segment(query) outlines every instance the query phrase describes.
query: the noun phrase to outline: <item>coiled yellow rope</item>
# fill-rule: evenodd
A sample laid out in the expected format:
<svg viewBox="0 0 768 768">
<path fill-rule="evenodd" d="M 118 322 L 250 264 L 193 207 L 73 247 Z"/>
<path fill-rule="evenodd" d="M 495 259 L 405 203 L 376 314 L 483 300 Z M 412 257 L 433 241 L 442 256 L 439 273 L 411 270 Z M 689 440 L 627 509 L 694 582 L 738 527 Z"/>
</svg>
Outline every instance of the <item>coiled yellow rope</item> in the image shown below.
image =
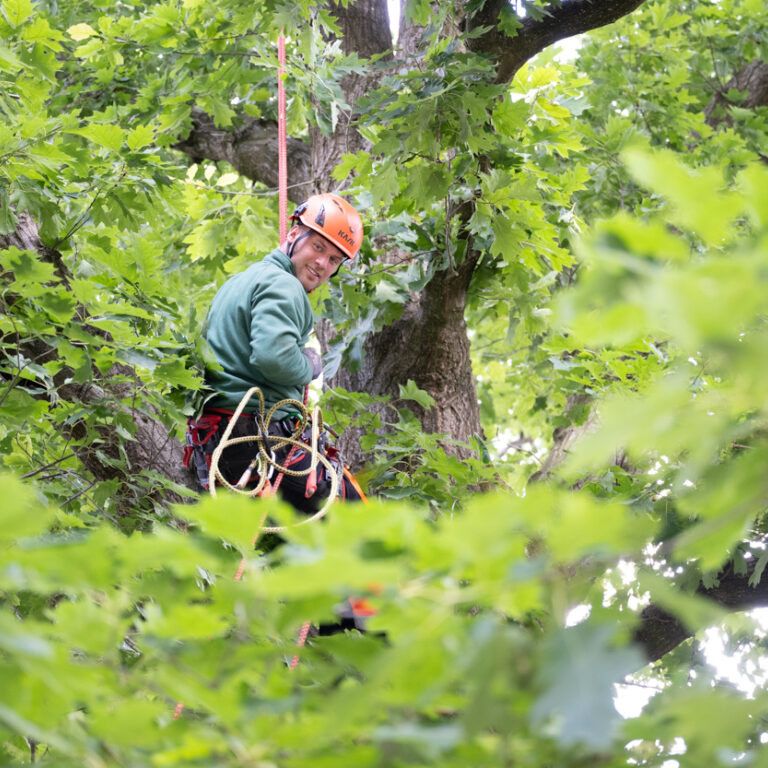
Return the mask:
<svg viewBox="0 0 768 768">
<path fill-rule="evenodd" d="M 217 481 L 235 493 L 255 497 L 261 494 L 267 482 L 270 466 L 277 472 L 296 477 L 314 475 L 318 461 L 325 466 L 331 479 L 331 490 L 325 504 L 313 515 L 295 524 L 302 525 L 316 521 L 324 517 L 338 494 L 339 479 L 331 463 L 318 449 L 318 439 L 323 426 L 321 409 L 317 406 L 313 411 L 311 419 L 312 437 L 309 447 L 298 439 L 310 421 L 309 411 L 304 404 L 295 399 L 284 399 L 273 405 L 265 416 L 265 403 L 263 394 L 259 387 L 253 387 L 244 395 L 230 419 L 218 445 L 213 451 L 209 473 L 209 487 L 211 495 L 215 497 Z M 259 480 L 255 487 L 247 490 L 237 486 L 245 485 L 242 479 L 236 486 L 229 483 L 222 475 L 219 469 L 219 462 L 225 448 L 242 442 L 254 442 L 258 444 L 257 465 Z M 257 421 L 263 434 L 244 436 L 230 439 L 233 428 L 249 401 L 257 393 L 260 404 Z M 275 411 L 286 405 L 294 408 L 303 416 L 291 437 L 268 434 L 268 428 Z M 272 451 L 288 446 L 296 446 L 311 453 L 311 466 L 305 470 L 292 470 L 279 464 L 274 460 Z M 263 532 L 280 532 L 292 526 L 261 526 L 259 530 Z"/>
</svg>

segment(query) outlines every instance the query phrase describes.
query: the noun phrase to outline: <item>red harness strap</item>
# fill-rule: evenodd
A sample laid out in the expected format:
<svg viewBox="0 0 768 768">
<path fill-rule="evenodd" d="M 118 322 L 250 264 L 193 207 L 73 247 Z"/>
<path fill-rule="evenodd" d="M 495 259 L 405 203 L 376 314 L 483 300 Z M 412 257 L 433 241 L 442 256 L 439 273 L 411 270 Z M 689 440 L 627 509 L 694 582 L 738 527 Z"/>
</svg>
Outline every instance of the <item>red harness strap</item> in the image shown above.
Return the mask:
<svg viewBox="0 0 768 768">
<path fill-rule="evenodd" d="M 215 414 L 205 413 L 198 419 L 187 419 L 189 442 L 185 445 L 183 459 L 183 467 L 189 468 L 194 448 L 205 445 L 217 431 L 222 418 L 222 416 Z"/>
</svg>

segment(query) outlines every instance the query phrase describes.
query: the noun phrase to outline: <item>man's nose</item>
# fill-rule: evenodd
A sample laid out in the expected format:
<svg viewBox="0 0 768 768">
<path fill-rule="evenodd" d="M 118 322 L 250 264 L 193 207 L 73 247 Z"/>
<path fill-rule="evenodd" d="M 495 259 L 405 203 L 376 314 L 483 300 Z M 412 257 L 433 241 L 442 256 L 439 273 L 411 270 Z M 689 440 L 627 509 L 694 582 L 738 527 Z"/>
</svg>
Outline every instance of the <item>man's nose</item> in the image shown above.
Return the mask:
<svg viewBox="0 0 768 768">
<path fill-rule="evenodd" d="M 324 269 L 328 267 L 330 256 L 326 253 L 321 253 L 317 255 L 315 261 L 316 265 L 321 267 Z"/>
</svg>

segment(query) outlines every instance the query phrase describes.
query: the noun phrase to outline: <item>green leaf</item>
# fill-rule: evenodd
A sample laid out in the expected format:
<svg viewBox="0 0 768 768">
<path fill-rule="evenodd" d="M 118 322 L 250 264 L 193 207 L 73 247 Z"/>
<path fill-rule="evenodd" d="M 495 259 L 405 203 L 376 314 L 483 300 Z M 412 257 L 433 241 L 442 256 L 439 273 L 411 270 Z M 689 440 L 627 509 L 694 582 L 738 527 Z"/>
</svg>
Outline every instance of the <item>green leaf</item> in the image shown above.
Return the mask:
<svg viewBox="0 0 768 768">
<path fill-rule="evenodd" d="M 175 603 L 166 611 L 155 605 L 148 605 L 145 610 L 146 622 L 144 629 L 146 634 L 162 638 L 209 639 L 227 632 L 230 627 L 230 620 L 220 615 L 209 605 L 187 605 Z"/>
<path fill-rule="evenodd" d="M 397 287 L 387 280 L 382 280 L 376 284 L 376 289 L 375 293 L 377 301 L 388 302 L 399 304 L 404 304 L 408 299 L 407 295 L 398 291 Z"/>
<path fill-rule="evenodd" d="M 399 182 L 396 169 L 392 162 L 386 162 L 376 170 L 376 174 L 371 178 L 371 193 L 373 197 L 374 205 L 387 204 L 399 190 Z"/>
<path fill-rule="evenodd" d="M 0 495 L 5 501 L 2 506 L 0 530 L 0 540 L 6 547 L 9 543 L 24 537 L 42 533 L 53 518 L 53 514 L 41 500 L 37 498 L 31 489 L 25 486 L 12 475 L 2 471 L 0 475 Z"/>
<path fill-rule="evenodd" d="M 126 132 L 117 125 L 111 124 L 101 124 L 91 123 L 84 128 L 79 130 L 70 130 L 69 132 L 81 135 L 93 142 L 110 150 L 117 152 L 121 150 L 123 141 L 126 136 Z"/>
<path fill-rule="evenodd" d="M 73 40 L 79 42 L 90 37 L 98 34 L 95 29 L 88 24 L 83 22 L 72 26 L 67 29 L 67 32 Z"/>
<path fill-rule="evenodd" d="M 747 209 L 756 227 L 768 227 L 768 173 L 764 167 L 754 163 L 742 171 L 739 177 L 739 183 L 744 192 L 744 197 Z"/>
<path fill-rule="evenodd" d="M 126 138 L 126 143 L 129 148 L 134 151 L 142 148 L 150 144 L 154 141 L 154 129 L 148 125 L 139 125 L 130 132 Z"/>
<path fill-rule="evenodd" d="M 610 553 L 625 554 L 641 550 L 652 537 L 655 529 L 655 524 L 651 518 L 634 512 L 620 504 L 599 501 L 589 494 L 579 493 L 553 494 L 551 490 L 542 488 L 533 488 L 530 493 L 525 509 L 534 515 L 530 521 L 535 530 L 540 531 L 544 536 L 552 557 L 559 562 L 574 562 L 585 556 Z"/>
<path fill-rule="evenodd" d="M 607 749 L 615 738 L 621 719 L 613 704 L 615 694 L 614 685 L 622 681 L 626 675 L 642 667 L 644 660 L 637 648 L 617 646 L 613 640 L 613 631 L 610 626 L 592 625 L 589 621 L 550 635 L 544 642 L 541 652 L 538 679 L 542 692 L 531 709 L 531 718 L 535 727 L 545 728 L 565 747 L 582 744 L 594 750 Z"/>
<path fill-rule="evenodd" d="M 686 167 L 675 154 L 667 150 L 658 150 L 652 153 L 635 147 L 624 150 L 623 157 L 633 177 L 673 203 L 671 217 L 680 225 L 697 233 L 709 244 L 720 245 L 733 234 L 732 223 L 744 207 L 742 196 L 734 192 L 724 193 L 720 191 L 723 185 L 722 175 L 717 168 L 705 168 L 694 171 Z"/>
<path fill-rule="evenodd" d="M 31 0 L 3 0 L 2 5 L 2 14 L 13 27 L 17 27 L 30 18 L 34 11 L 34 7 Z"/>
<path fill-rule="evenodd" d="M 119 349 L 118 356 L 124 361 L 132 365 L 152 371 L 157 367 L 158 361 L 153 353 L 144 351 L 137 348 L 129 349 Z"/>
<path fill-rule="evenodd" d="M 719 762 L 719 756 L 730 750 L 742 750 L 751 731 L 759 700 L 751 700 L 738 693 L 721 687 L 717 688 L 705 683 L 674 689 L 655 698 L 648 714 L 641 720 L 634 723 L 629 720 L 626 732 L 627 739 L 641 738 L 669 743 L 678 738 L 684 740 L 686 747 L 686 755 L 693 764 L 705 765 Z"/>
<path fill-rule="evenodd" d="M 65 323 L 71 319 L 77 307 L 77 301 L 63 288 L 56 290 L 49 290 L 42 294 L 40 301 L 43 308 L 54 321 L 61 323 Z"/>
<path fill-rule="evenodd" d="M 0 71 L 10 72 L 13 73 L 23 68 L 23 63 L 12 50 L 4 46 L 0 45 Z"/>
<path fill-rule="evenodd" d="M 255 499 L 222 491 L 216 498 L 207 496 L 197 505 L 192 508 L 182 507 L 177 512 L 211 536 L 220 537 L 234 546 L 244 555 L 253 549 L 253 543 L 260 533 L 259 528 L 268 513 L 280 514 L 286 508 L 273 497 Z M 254 456 L 258 449 L 254 440 Z"/>
<path fill-rule="evenodd" d="M 638 586 L 642 591 L 649 591 L 652 603 L 659 606 L 678 619 L 681 623 L 692 635 L 700 630 L 721 624 L 726 617 L 726 612 L 723 607 L 709 599 L 691 594 L 687 594 L 668 579 L 645 571 L 640 574 Z"/>
<path fill-rule="evenodd" d="M 7 196 L 0 196 L 0 234 L 10 234 L 16 229 L 17 223 L 17 218 L 15 212 L 11 206 Z"/>
<path fill-rule="evenodd" d="M 159 723 L 167 716 L 167 705 L 160 700 L 130 699 L 104 703 L 94 711 L 90 712 L 87 720 L 89 732 L 108 743 L 126 747 L 148 748 L 155 747 L 162 743 L 162 734 Z"/>
<path fill-rule="evenodd" d="M 427 410 L 435 406 L 435 399 L 425 391 L 420 389 L 413 381 L 409 379 L 406 385 L 399 385 L 399 398 L 405 400 L 412 400 L 416 402 L 421 406 Z"/>
</svg>

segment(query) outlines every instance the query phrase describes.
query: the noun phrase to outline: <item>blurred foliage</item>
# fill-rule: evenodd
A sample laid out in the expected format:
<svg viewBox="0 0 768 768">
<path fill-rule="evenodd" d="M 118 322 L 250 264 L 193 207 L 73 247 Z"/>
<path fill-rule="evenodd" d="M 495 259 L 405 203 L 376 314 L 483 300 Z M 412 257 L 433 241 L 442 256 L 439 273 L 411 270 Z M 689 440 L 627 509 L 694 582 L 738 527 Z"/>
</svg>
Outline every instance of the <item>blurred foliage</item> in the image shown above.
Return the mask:
<svg viewBox="0 0 768 768">
<path fill-rule="evenodd" d="M 626 739 L 684 738 L 702 759 L 716 764 L 723 746 L 741 747 L 752 720 L 765 712 L 766 701 L 672 686 L 647 716 L 624 722 L 613 709 L 614 684 L 644 664 L 638 652 L 625 644 L 635 614 L 596 604 L 594 617 L 572 628 L 563 624 L 569 606 L 595 597 L 595 581 L 617 557 L 638 554 L 658 523 L 651 516 L 635 514 L 625 505 L 595 500 L 590 494 L 540 488 L 523 500 L 506 494 L 477 497 L 461 515 L 430 523 L 403 502 L 338 508 L 326 525 L 293 527 L 271 556 L 252 552 L 253 502 L 225 497 L 174 510 L 190 522 L 186 533 L 164 528 L 127 537 L 104 525 L 83 528 L 5 474 L 0 481 L 7 499 L 3 520 L 2 618 L 0 674 L 5 692 L 0 714 L 6 753 L 22 762 L 23 736 L 53 765 L 102 764 L 298 764 L 316 760 L 373 765 L 467 765 L 467 761 L 495 765 L 521 755 L 530 765 L 583 765 L 615 748 L 619 763 Z M 336 604 L 361 595 L 375 612 L 366 632 L 315 638 L 298 650 L 292 640 L 301 621 L 329 621 Z M 245 556 L 245 577 L 231 580 L 239 556 Z M 284 520 L 289 512 L 271 499 L 270 514 Z M 301 661 L 293 671 L 286 665 L 295 652 Z"/>
<path fill-rule="evenodd" d="M 745 63 L 765 55 L 767 9 L 755 0 L 645 2 L 632 17 L 585 38 L 578 59 L 566 64 L 550 50 L 522 68 L 509 89 L 496 85 L 490 64 L 441 31 L 454 5 L 408 2 L 409 16 L 425 26 L 426 56 L 404 67 L 376 62 L 383 78 L 351 116 L 372 147 L 344 160 L 337 176 L 356 174 L 354 192 L 377 241 L 400 258 L 382 269 L 370 244 L 357 267 L 317 297 L 317 308 L 341 330 L 326 367 L 359 364 L 364 335 L 397 319 L 408 296 L 439 271 L 461 267 L 469 246 L 482 252 L 465 308 L 488 441 L 475 440 L 476 459 L 460 462 L 446 454 L 447 436 L 422 434 L 414 414 L 433 405 L 410 380 L 381 417 L 370 409 L 377 399 L 355 392 L 327 392 L 323 403 L 332 424 L 362 430 L 373 458 L 365 477 L 386 500 L 335 509 L 326 524 L 292 528 L 272 553 L 253 552 L 254 505 L 226 497 L 168 509 L 156 492 L 176 487 L 165 477 L 125 465 L 138 413 L 162 419 L 173 434 L 200 398 L 202 312 L 222 280 L 274 246 L 276 200 L 225 165 L 189 164 L 171 149 L 188 128 L 193 104 L 211 113 L 222 129 L 275 112 L 276 31 L 285 27 L 294 43 L 288 73 L 290 131 L 301 135 L 310 119 L 326 132 L 351 108 L 341 97 L 340 78 L 367 65 L 327 41 L 333 16 L 307 2 L 62 3 L 3 0 L 0 15 L 0 233 L 11 233 L 25 210 L 39 223 L 41 240 L 64 257 L 59 270 L 32 251 L 2 250 L 0 444 L 5 474 L 0 475 L 0 740 L 7 765 L 209 765 L 544 766 L 627 765 L 757 765 L 768 704 L 763 689 L 765 635 L 748 616 L 731 617 L 694 594 L 700 580 L 715 585 L 726 562 L 757 585 L 764 570 L 767 440 L 763 371 L 767 357 L 768 186 L 765 109 L 743 110 L 739 93 L 723 93 L 730 118 L 713 128 L 704 122 L 704 108 Z M 696 638 L 649 667 L 631 642 L 641 608 L 651 600 L 677 616 Z M 553 429 L 585 424 L 595 409 L 600 419 L 552 483 L 521 490 L 544 454 Z M 690 658 L 712 626 L 720 626 L 751 684 L 750 697 Z M 302 622 L 326 623 L 350 596 L 376 609 L 367 629 L 294 643 Z M 624 721 L 614 707 L 617 684 L 658 691 L 640 715 Z M 79 458 L 87 450 L 115 472 L 97 482 Z M 275 501 L 262 501 L 277 521 L 291 518 Z M 105 454 L 105 431 L 119 438 L 117 454 Z M 539 0 L 523 3 L 529 16 L 546 12 Z M 518 18 L 509 11 L 503 31 L 513 35 Z M 245 557 L 245 579 L 232 580 L 240 558 Z"/>
</svg>

